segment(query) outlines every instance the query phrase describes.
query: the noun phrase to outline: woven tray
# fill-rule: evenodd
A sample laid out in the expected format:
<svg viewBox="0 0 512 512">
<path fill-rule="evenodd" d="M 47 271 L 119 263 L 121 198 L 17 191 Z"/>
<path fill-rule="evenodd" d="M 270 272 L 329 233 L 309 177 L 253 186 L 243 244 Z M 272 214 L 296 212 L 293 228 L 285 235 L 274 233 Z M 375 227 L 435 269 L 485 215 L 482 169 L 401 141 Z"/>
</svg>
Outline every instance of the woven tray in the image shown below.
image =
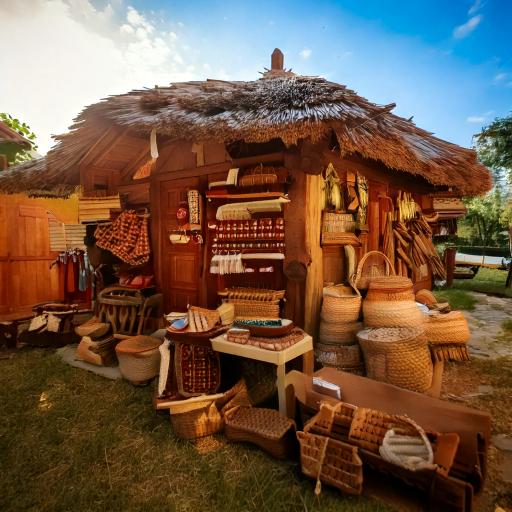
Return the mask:
<svg viewBox="0 0 512 512">
<path fill-rule="evenodd" d="M 276 458 L 285 459 L 293 456 L 296 447 L 295 432 L 295 423 L 291 420 L 271 409 L 243 407 L 236 407 L 225 413 L 225 435 L 230 441 L 241 442 L 249 442 L 255 444 Z"/>
<path fill-rule="evenodd" d="M 222 291 L 218 292 L 218 296 L 234 299 L 242 299 L 266 301 L 271 301 L 283 299 L 285 295 L 285 290 L 271 290 L 256 288 L 251 288 L 239 287 L 237 288 L 228 288 Z"/>
<path fill-rule="evenodd" d="M 216 393 L 219 388 L 221 380 L 220 360 L 219 354 L 209 347 L 184 344 L 175 342 L 175 367 L 178 389 L 181 396 L 190 397 L 206 394 Z"/>
</svg>

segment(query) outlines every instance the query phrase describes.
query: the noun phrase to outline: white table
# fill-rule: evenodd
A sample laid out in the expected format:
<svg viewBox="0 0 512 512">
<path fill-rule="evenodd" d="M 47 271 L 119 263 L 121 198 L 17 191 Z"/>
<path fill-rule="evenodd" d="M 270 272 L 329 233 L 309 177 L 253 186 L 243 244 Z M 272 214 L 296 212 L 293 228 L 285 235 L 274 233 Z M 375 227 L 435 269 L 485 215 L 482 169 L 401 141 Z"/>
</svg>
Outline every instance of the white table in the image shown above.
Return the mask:
<svg viewBox="0 0 512 512">
<path fill-rule="evenodd" d="M 297 357 L 303 356 L 303 371 L 307 374 L 312 374 L 313 368 L 313 342 L 312 337 L 306 334 L 302 340 L 283 350 L 279 351 L 275 351 L 264 349 L 250 345 L 241 344 L 228 341 L 225 333 L 210 340 L 214 351 L 265 362 L 271 363 L 277 366 L 277 384 L 279 407 L 279 412 L 286 416 L 286 397 L 285 380 L 286 376 L 285 363 Z"/>
</svg>

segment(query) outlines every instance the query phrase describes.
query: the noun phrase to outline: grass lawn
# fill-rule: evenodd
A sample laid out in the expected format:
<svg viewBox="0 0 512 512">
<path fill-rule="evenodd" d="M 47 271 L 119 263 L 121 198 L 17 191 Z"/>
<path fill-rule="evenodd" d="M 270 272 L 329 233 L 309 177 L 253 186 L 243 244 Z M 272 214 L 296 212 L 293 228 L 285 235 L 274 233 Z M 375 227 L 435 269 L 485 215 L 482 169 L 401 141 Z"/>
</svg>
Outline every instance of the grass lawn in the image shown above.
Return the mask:
<svg viewBox="0 0 512 512">
<path fill-rule="evenodd" d="M 364 497 L 344 497 L 336 490 L 324 486 L 319 500 L 314 495 L 314 482 L 301 476 L 297 463 L 276 461 L 258 449 L 245 445 L 227 444 L 223 435 L 193 444 L 173 437 L 168 415 L 155 414 L 151 404 L 152 386 L 137 389 L 126 382 L 113 382 L 64 364 L 49 350 L 25 350 L 14 353 L 12 357 L 0 359 L 0 395 L 1 399 L 0 444 L 1 475 L 0 482 L 0 510 L 7 511 L 159 511 L 337 511 L 366 512 L 389 511 L 388 507 Z"/>
<path fill-rule="evenodd" d="M 452 288 L 436 290 L 435 295 L 440 302 L 449 302 L 453 309 L 473 310 L 478 300 L 469 292 L 473 291 L 483 293 L 496 294 L 501 296 L 512 297 L 512 289 L 505 288 L 505 283 L 507 275 L 507 271 L 499 270 L 495 269 L 481 268 L 473 279 L 454 280 Z"/>
</svg>

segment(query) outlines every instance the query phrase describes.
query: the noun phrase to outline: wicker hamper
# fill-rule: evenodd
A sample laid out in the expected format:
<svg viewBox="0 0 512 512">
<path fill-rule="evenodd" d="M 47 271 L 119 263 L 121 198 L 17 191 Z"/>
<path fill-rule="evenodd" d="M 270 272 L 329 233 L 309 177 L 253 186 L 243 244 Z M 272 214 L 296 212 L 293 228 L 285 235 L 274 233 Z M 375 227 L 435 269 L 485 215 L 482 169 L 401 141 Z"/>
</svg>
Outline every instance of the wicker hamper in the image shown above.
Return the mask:
<svg viewBox="0 0 512 512">
<path fill-rule="evenodd" d="M 418 328 L 381 328 L 377 329 L 367 329 L 359 332 L 357 336 L 363 352 L 367 374 L 369 378 L 384 382 L 415 391 L 424 392 L 431 386 L 433 373 L 433 366 L 426 338 L 422 329 Z"/>
<path fill-rule="evenodd" d="M 160 356 L 159 347 L 162 342 L 160 339 L 149 336 L 138 335 L 133 337 L 128 338 L 120 342 L 115 349 L 119 363 L 120 371 L 124 378 L 135 384 L 145 383 L 158 375 L 160 364 Z"/>
<path fill-rule="evenodd" d="M 245 407 L 236 407 L 226 412 L 225 417 L 225 435 L 230 441 L 241 442 L 247 442 L 255 444 L 265 451 L 277 458 L 284 459 L 292 457 L 295 451 L 296 444 L 295 431 L 295 423 L 278 412 L 272 409 Z"/>
</svg>

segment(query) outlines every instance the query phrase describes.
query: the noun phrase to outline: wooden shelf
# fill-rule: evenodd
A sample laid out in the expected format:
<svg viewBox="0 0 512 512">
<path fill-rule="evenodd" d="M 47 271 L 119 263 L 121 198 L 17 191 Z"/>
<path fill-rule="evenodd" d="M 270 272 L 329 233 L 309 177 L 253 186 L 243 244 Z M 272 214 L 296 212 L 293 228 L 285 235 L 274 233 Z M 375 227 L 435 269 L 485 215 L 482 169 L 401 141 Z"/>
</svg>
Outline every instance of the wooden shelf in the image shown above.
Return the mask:
<svg viewBox="0 0 512 512">
<path fill-rule="evenodd" d="M 321 241 L 321 246 L 338 246 L 351 245 L 356 247 L 360 247 L 361 246 L 361 242 L 360 240 L 354 241 L 356 240 L 350 241 L 345 241 L 331 240 Z"/>
<path fill-rule="evenodd" d="M 224 200 L 229 199 L 275 199 L 287 196 L 282 192 L 256 192 L 250 193 L 216 194 L 211 194 L 211 192 L 206 192 L 206 196 L 209 200 L 218 199 Z"/>
</svg>

